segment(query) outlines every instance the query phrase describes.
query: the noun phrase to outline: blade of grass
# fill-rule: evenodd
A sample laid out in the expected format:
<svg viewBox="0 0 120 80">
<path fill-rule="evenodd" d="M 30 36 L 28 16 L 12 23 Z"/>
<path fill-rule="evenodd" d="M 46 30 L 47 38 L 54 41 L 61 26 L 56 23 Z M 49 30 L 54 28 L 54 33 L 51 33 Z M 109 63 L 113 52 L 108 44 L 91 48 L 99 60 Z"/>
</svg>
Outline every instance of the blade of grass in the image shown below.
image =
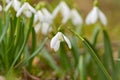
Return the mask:
<svg viewBox="0 0 120 80">
<path fill-rule="evenodd" d="M 85 71 L 86 73 L 85 69 L 84 60 L 83 59 L 83 55 L 80 55 L 79 60 L 79 65 L 78 63 L 80 74 L 80 80 L 86 80 Z"/>
<path fill-rule="evenodd" d="M 60 54 L 59 52 L 60 62 L 62 67 L 64 71 L 66 71 L 70 69 L 71 67 L 70 59 L 68 57 L 67 53 L 65 49 L 64 42 L 61 42 L 60 47 Z"/>
<path fill-rule="evenodd" d="M 92 47 L 86 39 L 82 38 L 79 34 L 72 30 L 70 31 L 79 38 L 83 43 L 86 47 L 86 49 L 90 52 L 90 56 L 91 55 L 93 59 L 103 72 L 108 80 L 112 80 L 111 76 L 110 75 L 107 71 L 102 63 L 97 56 L 96 53 Z"/>
<path fill-rule="evenodd" d="M 7 32 L 9 25 L 10 18 L 10 14 L 7 15 L 6 23 L 1 36 L 0 39 L 0 44 L 1 42 L 4 38 L 4 37 Z"/>
<path fill-rule="evenodd" d="M 15 59 L 11 65 L 10 69 L 8 71 L 7 75 L 9 75 L 9 73 L 12 69 L 18 59 L 22 53 L 23 50 L 27 42 L 28 38 L 30 34 L 31 28 L 32 30 L 34 16 L 33 15 L 30 21 L 29 28 L 27 32 L 26 36 L 21 48 L 20 47 L 20 52 L 19 50 L 18 54 Z"/>
</svg>

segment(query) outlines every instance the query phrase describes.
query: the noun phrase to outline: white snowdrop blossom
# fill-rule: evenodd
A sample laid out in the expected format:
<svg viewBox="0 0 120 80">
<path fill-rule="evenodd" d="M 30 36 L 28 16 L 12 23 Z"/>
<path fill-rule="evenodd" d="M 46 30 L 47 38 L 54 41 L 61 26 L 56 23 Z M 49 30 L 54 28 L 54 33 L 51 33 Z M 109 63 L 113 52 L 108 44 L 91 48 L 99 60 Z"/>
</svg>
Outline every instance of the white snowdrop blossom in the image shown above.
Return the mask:
<svg viewBox="0 0 120 80">
<path fill-rule="evenodd" d="M 89 24 L 87 25 L 92 24 L 93 24 L 97 22 L 97 20 L 100 20 L 101 22 L 104 26 L 107 25 L 107 20 L 105 15 L 104 14 L 98 7 L 94 6 L 93 8 L 87 16 L 86 20 L 86 24 Z"/>
<path fill-rule="evenodd" d="M 70 17 L 70 9 L 67 4 L 63 1 L 60 2 L 60 3 L 55 9 L 52 14 L 54 18 L 55 18 L 58 13 L 60 12 L 62 14 L 63 20 L 62 18 L 62 23 L 65 24 L 68 20 Z"/>
<path fill-rule="evenodd" d="M 42 34 L 46 35 L 46 34 L 52 30 L 51 23 L 52 25 L 53 18 L 49 11 L 45 8 L 43 8 L 40 12 L 40 10 L 37 12 L 36 12 L 34 20 L 35 25 L 35 29 L 36 33 L 40 30 Z M 36 23 L 37 23 L 37 24 L 36 25 Z"/>
<path fill-rule="evenodd" d="M 0 4 L 0 11 L 2 11 L 2 6 Z"/>
<path fill-rule="evenodd" d="M 51 13 L 45 8 L 44 8 L 41 10 L 44 16 L 44 22 L 51 23 L 52 23 L 53 19 L 53 17 Z"/>
<path fill-rule="evenodd" d="M 32 13 L 36 13 L 36 10 L 27 2 L 25 2 L 22 6 L 17 12 L 16 16 L 19 17 L 22 13 L 28 18 L 30 18 L 32 15 Z"/>
<path fill-rule="evenodd" d="M 59 32 L 52 38 L 52 39 L 50 43 L 50 47 L 54 49 L 54 51 L 58 51 L 58 50 L 60 46 L 60 42 L 61 42 L 65 41 L 70 49 L 71 49 L 71 44 L 69 40 L 63 33 Z"/>
<path fill-rule="evenodd" d="M 83 22 L 81 15 L 78 13 L 76 9 L 72 9 L 71 12 L 71 17 L 72 23 L 76 26 L 80 26 Z"/>
<path fill-rule="evenodd" d="M 11 8 L 9 7 L 13 7 L 15 11 L 18 11 L 20 9 L 20 5 L 21 5 L 20 1 L 16 0 L 10 0 L 12 1 L 8 1 L 8 3 L 6 7 L 5 6 L 5 11 L 7 11 Z"/>
</svg>

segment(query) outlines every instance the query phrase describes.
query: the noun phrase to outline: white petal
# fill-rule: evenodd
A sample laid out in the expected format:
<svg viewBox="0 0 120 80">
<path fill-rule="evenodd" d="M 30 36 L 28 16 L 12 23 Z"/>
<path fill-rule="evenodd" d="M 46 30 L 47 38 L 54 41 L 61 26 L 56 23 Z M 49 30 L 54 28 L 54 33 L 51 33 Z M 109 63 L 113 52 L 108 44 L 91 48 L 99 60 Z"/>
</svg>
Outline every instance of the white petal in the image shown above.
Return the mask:
<svg viewBox="0 0 120 80">
<path fill-rule="evenodd" d="M 0 11 L 2 11 L 2 6 L 0 4 Z"/>
<path fill-rule="evenodd" d="M 78 13 L 76 9 L 72 9 L 74 10 L 71 10 L 71 14 L 72 22 L 75 26 L 78 26 L 82 24 L 83 22 L 82 18 L 79 13 Z"/>
<path fill-rule="evenodd" d="M 42 27 L 41 31 L 42 29 L 42 34 L 46 35 L 49 31 L 49 29 L 50 25 L 47 23 L 42 23 Z"/>
<path fill-rule="evenodd" d="M 64 24 L 67 22 L 70 17 L 70 10 L 67 4 L 63 1 L 60 3 L 60 10 L 62 14 L 63 17 L 62 22 Z"/>
<path fill-rule="evenodd" d="M 104 26 L 107 25 L 107 19 L 103 12 L 100 10 L 99 11 L 99 17 L 101 22 Z"/>
<path fill-rule="evenodd" d="M 70 49 L 71 49 L 71 44 L 68 38 L 67 37 L 63 35 L 65 41 Z"/>
<path fill-rule="evenodd" d="M 53 49 L 55 50 L 53 51 L 58 51 L 58 50 L 60 46 L 60 41 L 57 41 Z"/>
<path fill-rule="evenodd" d="M 52 13 L 53 18 L 55 18 L 59 12 L 60 10 L 59 4 L 54 10 Z"/>
<path fill-rule="evenodd" d="M 16 12 L 17 11 L 21 8 L 20 7 L 21 3 L 17 0 L 14 0 L 13 5 L 13 6 Z"/>
<path fill-rule="evenodd" d="M 5 12 L 6 10 L 7 12 L 12 5 L 12 1 L 10 2 L 9 2 L 5 8 Z"/>
<path fill-rule="evenodd" d="M 98 17 L 98 8 L 96 7 L 94 7 L 90 12 L 87 17 L 86 20 L 86 24 L 89 24 L 87 25 L 92 24 L 93 24 L 97 21 Z"/>
<path fill-rule="evenodd" d="M 36 13 L 36 10 L 28 3 L 27 2 L 28 8 L 32 13 Z"/>
<path fill-rule="evenodd" d="M 50 23 L 52 23 L 53 18 L 51 13 L 45 8 L 43 8 L 42 11 L 44 15 L 45 22 Z"/>
<path fill-rule="evenodd" d="M 51 40 L 50 45 L 51 49 L 52 47 L 53 49 L 56 44 L 58 40 L 59 42 L 59 38 L 57 33 Z"/>
<path fill-rule="evenodd" d="M 41 27 L 41 24 L 39 23 L 37 24 L 36 24 L 34 28 L 36 33 L 38 33 Z"/>
<path fill-rule="evenodd" d="M 32 12 L 27 10 L 22 13 L 28 18 L 32 17 Z"/>
<path fill-rule="evenodd" d="M 23 13 L 21 12 L 25 12 L 23 11 L 27 8 L 27 4 L 25 2 L 22 7 L 18 10 L 16 16 L 18 17 Z"/>
<path fill-rule="evenodd" d="M 22 7 L 18 10 L 16 16 L 18 17 L 23 13 L 24 13 L 26 17 L 31 17 L 33 12 L 34 13 L 37 11 L 27 2 L 25 2 Z M 30 12 L 29 13 L 29 11 L 30 11 Z M 27 14 L 29 15 L 26 15 Z"/>
</svg>

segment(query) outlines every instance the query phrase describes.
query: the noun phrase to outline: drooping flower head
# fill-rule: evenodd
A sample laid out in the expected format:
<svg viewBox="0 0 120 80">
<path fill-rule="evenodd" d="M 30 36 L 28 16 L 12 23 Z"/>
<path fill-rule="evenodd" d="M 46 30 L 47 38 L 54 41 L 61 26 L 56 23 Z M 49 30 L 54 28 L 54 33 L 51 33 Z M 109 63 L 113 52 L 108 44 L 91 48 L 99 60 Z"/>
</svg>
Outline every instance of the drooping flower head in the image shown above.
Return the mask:
<svg viewBox="0 0 120 80">
<path fill-rule="evenodd" d="M 52 39 L 50 43 L 50 47 L 54 49 L 54 51 L 58 51 L 58 50 L 60 46 L 60 42 L 61 42 L 65 41 L 70 49 L 71 49 L 71 44 L 69 40 L 63 33 L 59 32 L 52 38 Z"/>
<path fill-rule="evenodd" d="M 40 32 L 44 35 L 45 35 L 52 30 L 51 23 L 52 25 L 53 18 L 51 13 L 45 8 L 42 9 L 37 12 L 36 13 L 34 18 L 35 28 L 36 33 L 40 30 L 42 31 Z"/>
<path fill-rule="evenodd" d="M 22 13 L 27 17 L 29 18 L 33 15 L 31 14 L 36 12 L 36 10 L 27 2 L 25 2 L 22 6 L 17 12 L 16 16 L 19 17 Z"/>
<path fill-rule="evenodd" d="M 92 10 L 89 12 L 86 18 L 86 24 L 89 24 L 87 25 L 92 24 L 93 24 L 97 22 L 99 20 L 105 27 L 107 24 L 107 20 L 105 15 L 98 7 L 98 5 L 95 5 L 97 4 L 95 0 L 95 4 Z"/>
<path fill-rule="evenodd" d="M 81 15 L 80 15 L 76 9 L 72 9 L 71 12 L 71 17 L 72 23 L 76 26 L 80 26 L 83 22 Z"/>
<path fill-rule="evenodd" d="M 21 4 L 19 0 L 12 0 L 7 2 L 7 6 L 5 7 L 5 11 L 7 11 L 11 8 L 9 7 L 13 7 L 15 11 L 17 11 L 21 8 L 20 7 Z"/>
<path fill-rule="evenodd" d="M 63 1 L 61 1 L 57 7 L 55 9 L 52 14 L 54 18 L 55 18 L 58 13 L 60 12 L 62 14 L 63 20 L 62 18 L 62 23 L 65 24 L 68 20 L 70 17 L 70 9 L 67 4 Z"/>
</svg>

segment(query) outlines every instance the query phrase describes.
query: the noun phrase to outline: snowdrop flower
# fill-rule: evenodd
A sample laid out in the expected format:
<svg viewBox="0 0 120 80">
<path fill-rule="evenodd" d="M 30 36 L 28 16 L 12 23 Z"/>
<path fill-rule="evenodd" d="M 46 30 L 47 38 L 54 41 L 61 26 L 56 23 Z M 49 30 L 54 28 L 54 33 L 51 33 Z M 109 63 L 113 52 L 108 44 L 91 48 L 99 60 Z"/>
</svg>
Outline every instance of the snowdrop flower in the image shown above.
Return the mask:
<svg viewBox="0 0 120 80">
<path fill-rule="evenodd" d="M 2 11 L 2 6 L 0 4 L 0 11 Z"/>
<path fill-rule="evenodd" d="M 76 26 L 78 26 L 82 24 L 83 22 L 81 15 L 78 13 L 76 9 L 72 9 L 71 12 L 71 17 L 72 23 Z"/>
<path fill-rule="evenodd" d="M 53 19 L 53 17 L 51 13 L 45 8 L 44 8 L 41 10 L 44 16 L 44 22 L 51 23 L 52 23 Z"/>
<path fill-rule="evenodd" d="M 35 32 L 38 33 L 39 31 L 40 30 L 43 35 L 47 35 L 48 32 L 51 32 L 52 28 L 49 23 L 48 23 L 42 22 L 44 23 L 37 23 L 35 26 Z"/>
<path fill-rule="evenodd" d="M 63 33 L 59 32 L 52 38 L 52 39 L 50 43 L 50 47 L 54 49 L 54 51 L 58 51 L 58 50 L 60 46 L 60 42 L 61 42 L 65 41 L 70 49 L 71 49 L 71 44 L 69 40 Z"/>
<path fill-rule="evenodd" d="M 107 25 L 107 21 L 106 17 L 102 11 L 96 6 L 93 7 L 93 8 L 87 16 L 86 20 L 86 24 L 89 24 L 87 25 L 92 24 L 93 24 L 97 22 L 97 20 L 100 20 L 101 22 L 104 26 Z"/>
<path fill-rule="evenodd" d="M 63 20 L 62 18 L 62 23 L 65 24 L 67 22 L 70 17 L 70 10 L 67 4 L 63 1 L 61 2 L 60 3 L 55 9 L 52 14 L 54 18 L 59 12 L 62 14 Z"/>
<path fill-rule="evenodd" d="M 31 14 L 36 12 L 36 10 L 27 2 L 25 2 L 22 6 L 17 12 L 16 16 L 19 17 L 22 13 L 28 18 L 29 18 L 33 15 Z"/>
<path fill-rule="evenodd" d="M 6 0 L 6 3 L 8 3 L 12 0 Z"/>
<path fill-rule="evenodd" d="M 44 20 L 44 15 L 43 14 L 40 10 L 36 12 L 34 18 L 34 23 L 41 22 L 45 21 Z"/>
<path fill-rule="evenodd" d="M 37 12 L 36 12 L 34 20 L 35 28 L 36 34 L 40 29 L 41 31 L 41 33 L 45 35 L 52 30 L 52 27 L 50 25 L 52 24 L 52 20 L 53 18 L 49 11 L 45 8 L 43 8 L 40 12 L 40 10 Z"/>
<path fill-rule="evenodd" d="M 12 1 L 8 1 L 8 3 L 6 7 L 5 6 L 5 11 L 8 11 L 10 7 L 13 7 L 15 11 L 18 11 L 20 7 L 21 4 L 20 1 L 16 0 L 10 0 Z"/>
</svg>

